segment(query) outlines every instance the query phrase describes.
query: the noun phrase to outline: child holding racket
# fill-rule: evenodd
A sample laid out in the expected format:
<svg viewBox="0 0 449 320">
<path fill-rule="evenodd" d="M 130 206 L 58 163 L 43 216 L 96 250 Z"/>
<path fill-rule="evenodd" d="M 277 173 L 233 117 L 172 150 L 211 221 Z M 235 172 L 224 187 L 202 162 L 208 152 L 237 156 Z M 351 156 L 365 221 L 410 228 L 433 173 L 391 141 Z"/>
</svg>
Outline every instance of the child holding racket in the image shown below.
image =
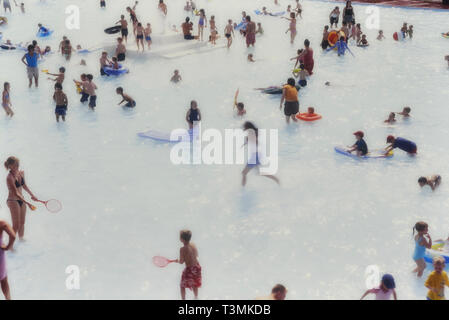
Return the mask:
<svg viewBox="0 0 449 320">
<path fill-rule="evenodd" d="M 201 271 L 201 267 L 197 259 L 198 257 L 198 252 L 196 246 L 190 242 L 193 233 L 189 230 L 181 230 L 180 233 L 180 240 L 184 246 L 180 250 L 180 258 L 176 261 L 181 264 L 185 263 L 186 266 L 182 274 L 181 284 L 180 282 L 182 300 L 185 300 L 186 294 L 186 288 L 192 289 L 196 300 L 198 297 L 198 288 L 201 287 L 202 282 Z"/>
</svg>

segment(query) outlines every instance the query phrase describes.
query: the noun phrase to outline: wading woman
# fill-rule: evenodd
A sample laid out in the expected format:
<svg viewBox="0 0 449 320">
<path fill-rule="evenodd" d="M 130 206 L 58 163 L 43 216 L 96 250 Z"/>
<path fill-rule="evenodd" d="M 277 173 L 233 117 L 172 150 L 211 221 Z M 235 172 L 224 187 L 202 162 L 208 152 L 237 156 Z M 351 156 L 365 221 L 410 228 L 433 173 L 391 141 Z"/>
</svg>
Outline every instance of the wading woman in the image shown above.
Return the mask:
<svg viewBox="0 0 449 320">
<path fill-rule="evenodd" d="M 7 203 L 8 207 L 9 207 L 12 219 L 14 232 L 18 235 L 20 240 L 23 240 L 25 227 L 26 207 L 28 206 L 32 211 L 35 207 L 24 199 L 22 192 L 23 189 L 30 195 L 32 200 L 37 201 L 37 199 L 25 183 L 24 171 L 19 171 L 19 159 L 11 156 L 5 161 L 4 166 L 9 172 L 7 179 L 8 194 Z"/>
</svg>

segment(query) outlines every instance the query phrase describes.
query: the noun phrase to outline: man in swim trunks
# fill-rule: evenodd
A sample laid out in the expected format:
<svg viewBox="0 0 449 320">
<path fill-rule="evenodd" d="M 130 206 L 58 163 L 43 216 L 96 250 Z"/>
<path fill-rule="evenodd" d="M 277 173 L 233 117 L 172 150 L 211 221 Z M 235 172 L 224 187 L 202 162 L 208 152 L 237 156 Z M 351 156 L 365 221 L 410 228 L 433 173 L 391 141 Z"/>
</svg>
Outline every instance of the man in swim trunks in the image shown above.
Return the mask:
<svg viewBox="0 0 449 320">
<path fill-rule="evenodd" d="M 185 300 L 186 296 L 186 288 L 192 289 L 196 300 L 198 297 L 198 288 L 200 288 L 202 284 L 201 267 L 198 261 L 198 251 L 195 245 L 190 242 L 193 233 L 189 230 L 182 230 L 180 233 L 180 240 L 183 244 L 183 246 L 180 250 L 180 258 L 175 261 L 181 264 L 185 263 L 186 266 L 182 274 L 181 284 L 180 282 L 181 294 L 182 300 Z"/>
<path fill-rule="evenodd" d="M 298 121 L 295 116 L 299 111 L 298 91 L 295 86 L 295 78 L 289 78 L 286 85 L 283 87 L 282 96 L 280 104 L 280 109 L 282 109 L 282 105 L 285 99 L 284 115 L 285 113 L 287 125 L 290 123 L 290 117 L 294 122 Z"/>
<path fill-rule="evenodd" d="M 60 83 L 56 83 L 55 86 L 55 92 L 53 96 L 53 98 L 56 104 L 55 113 L 56 117 L 56 121 L 59 122 L 59 117 L 62 117 L 62 119 L 65 123 L 65 118 L 67 110 L 68 100 L 66 95 L 62 90 L 62 86 Z"/>
<path fill-rule="evenodd" d="M 29 88 L 31 88 L 32 84 L 32 80 L 34 76 L 35 82 L 35 86 L 37 89 L 38 85 L 39 72 L 38 67 L 38 55 L 35 51 L 35 49 L 33 45 L 29 45 L 27 49 L 28 49 L 28 51 L 23 57 L 21 61 L 27 66 L 27 73 L 29 80 Z"/>
<path fill-rule="evenodd" d="M 248 49 L 251 44 L 254 48 L 254 46 L 256 39 L 255 35 L 256 31 L 256 25 L 255 23 L 251 21 L 251 17 L 250 16 L 246 16 L 245 18 L 247 22 L 246 29 L 246 42 Z"/>
<path fill-rule="evenodd" d="M 357 140 L 353 146 L 350 149 L 346 150 L 350 153 L 354 151 L 356 151 L 357 156 L 365 156 L 368 152 L 368 148 L 366 143 L 363 138 L 364 137 L 364 133 L 361 131 L 356 131 L 358 132 L 354 132 L 354 134 Z"/>
<path fill-rule="evenodd" d="M 186 17 L 185 21 L 182 25 L 182 28 L 185 40 L 189 40 L 198 39 L 198 37 L 191 34 L 193 27 L 193 23 L 191 22 L 189 17 Z"/>
<path fill-rule="evenodd" d="M 121 19 L 117 22 L 115 23 L 117 24 L 121 23 L 121 35 L 122 37 L 125 41 L 127 44 L 128 30 L 128 22 L 126 20 L 124 15 L 121 15 Z"/>
<path fill-rule="evenodd" d="M 0 284 L 1 288 L 6 300 L 11 300 L 9 284 L 8 283 L 6 265 L 6 251 L 13 249 L 13 244 L 16 238 L 14 230 L 11 227 L 6 221 L 0 219 Z M 2 244 L 3 231 L 9 236 L 9 240 L 7 245 Z"/>
<path fill-rule="evenodd" d="M 386 154 L 387 154 L 392 150 L 396 148 L 398 148 L 406 152 L 410 155 L 414 155 L 417 154 L 417 147 L 415 143 L 409 140 L 399 137 L 395 137 L 391 135 L 390 134 L 387 138 L 387 143 L 391 143 L 389 144 L 391 145 L 386 148 Z"/>
</svg>

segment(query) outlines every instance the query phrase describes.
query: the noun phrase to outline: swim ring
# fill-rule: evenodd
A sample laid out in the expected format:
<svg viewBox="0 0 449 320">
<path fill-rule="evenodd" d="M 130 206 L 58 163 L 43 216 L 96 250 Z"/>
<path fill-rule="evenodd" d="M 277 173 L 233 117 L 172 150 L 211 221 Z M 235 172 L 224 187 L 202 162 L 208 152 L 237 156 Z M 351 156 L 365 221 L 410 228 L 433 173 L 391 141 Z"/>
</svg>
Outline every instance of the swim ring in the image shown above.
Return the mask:
<svg viewBox="0 0 449 320">
<path fill-rule="evenodd" d="M 397 32 L 393 33 L 393 38 L 395 41 L 399 41 L 404 40 L 404 37 L 402 31 Z"/>
<path fill-rule="evenodd" d="M 440 256 L 444 258 L 446 263 L 449 263 L 449 248 L 445 246 L 447 245 L 445 241 L 435 241 L 433 244 L 431 249 L 426 249 L 424 260 L 429 263 L 433 263 L 433 258 L 436 256 Z"/>
<path fill-rule="evenodd" d="M 120 32 L 121 30 L 121 26 L 114 26 L 109 28 L 108 28 L 104 30 L 105 33 L 110 34 L 115 34 Z"/>
<path fill-rule="evenodd" d="M 115 76 L 121 75 L 129 72 L 129 70 L 125 68 L 120 64 L 119 65 L 119 69 L 114 69 L 111 67 L 104 67 L 103 69 L 106 74 L 110 76 L 112 75 Z"/>
<path fill-rule="evenodd" d="M 17 49 L 16 46 L 4 43 L 5 44 L 1 44 L 0 47 L 1 49 L 6 50 L 13 50 Z"/>
<path fill-rule="evenodd" d="M 37 34 L 37 37 L 49 37 L 53 32 L 53 30 L 48 30 L 45 32 L 44 32 L 40 30 L 39 30 Z"/>
<path fill-rule="evenodd" d="M 305 121 L 315 121 L 320 119 L 323 117 L 320 115 L 315 113 L 311 114 L 307 113 L 298 113 L 297 115 L 296 113 L 296 118 Z"/>
<path fill-rule="evenodd" d="M 330 46 L 333 46 L 338 41 L 341 36 L 343 36 L 346 41 L 346 36 L 344 32 L 342 31 L 338 31 L 338 32 L 334 30 L 330 32 L 328 36 L 328 42 Z"/>
</svg>

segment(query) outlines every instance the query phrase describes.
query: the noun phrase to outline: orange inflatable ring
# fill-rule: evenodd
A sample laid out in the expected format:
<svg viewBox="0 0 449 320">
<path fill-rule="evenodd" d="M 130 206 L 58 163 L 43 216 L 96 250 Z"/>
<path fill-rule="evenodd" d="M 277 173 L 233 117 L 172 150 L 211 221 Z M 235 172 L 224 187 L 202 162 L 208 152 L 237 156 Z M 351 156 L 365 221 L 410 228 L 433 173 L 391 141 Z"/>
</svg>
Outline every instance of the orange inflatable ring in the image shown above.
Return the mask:
<svg viewBox="0 0 449 320">
<path fill-rule="evenodd" d="M 304 121 L 315 121 L 321 119 L 322 117 L 321 115 L 314 113 L 313 114 L 307 113 L 298 113 L 296 116 L 296 118 Z"/>
<path fill-rule="evenodd" d="M 328 42 L 330 46 L 336 45 L 335 44 L 339 39 L 342 36 L 346 39 L 345 33 L 342 31 L 336 31 L 334 30 L 330 32 L 328 36 Z"/>
</svg>

